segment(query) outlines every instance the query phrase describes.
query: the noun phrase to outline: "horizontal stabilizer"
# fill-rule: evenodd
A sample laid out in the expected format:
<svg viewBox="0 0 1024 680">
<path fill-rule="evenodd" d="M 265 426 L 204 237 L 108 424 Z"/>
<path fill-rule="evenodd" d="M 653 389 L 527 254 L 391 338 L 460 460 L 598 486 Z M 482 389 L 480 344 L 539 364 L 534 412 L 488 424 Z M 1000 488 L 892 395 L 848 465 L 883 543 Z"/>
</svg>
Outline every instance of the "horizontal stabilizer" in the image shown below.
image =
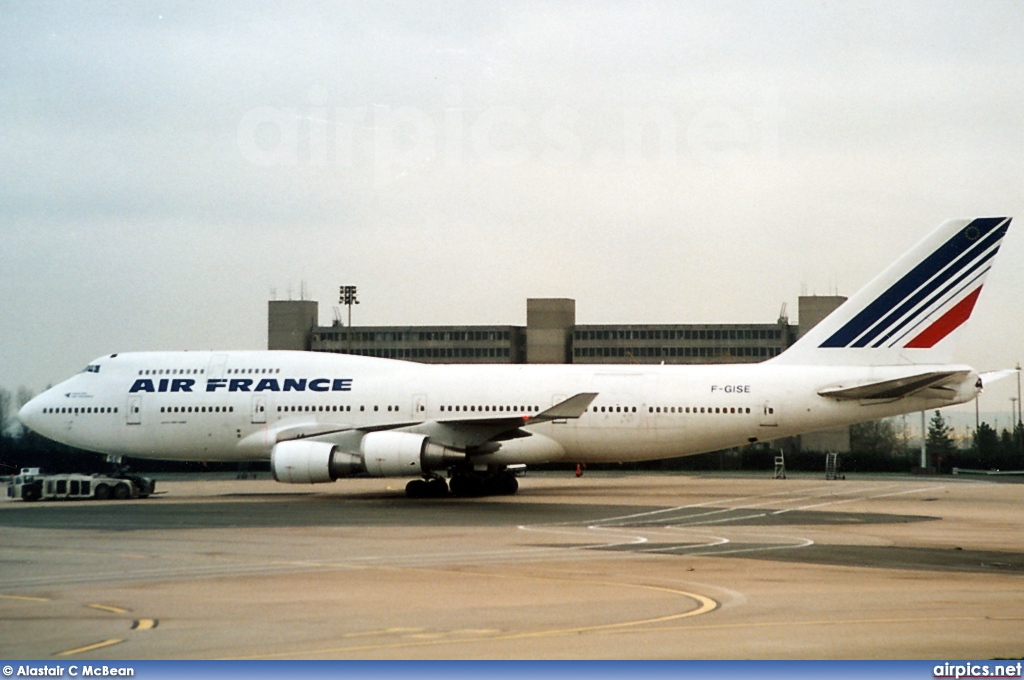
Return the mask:
<svg viewBox="0 0 1024 680">
<path fill-rule="evenodd" d="M 1020 371 L 1019 367 L 1014 369 L 1005 369 L 985 372 L 980 374 L 980 378 L 984 387 L 993 383 L 1015 374 L 1016 374 Z"/>
<path fill-rule="evenodd" d="M 841 400 L 893 400 L 910 396 L 925 389 L 939 387 L 951 382 L 958 383 L 968 376 L 969 371 L 934 371 L 888 380 L 853 386 L 838 386 L 826 388 L 818 391 L 820 396 Z"/>
</svg>

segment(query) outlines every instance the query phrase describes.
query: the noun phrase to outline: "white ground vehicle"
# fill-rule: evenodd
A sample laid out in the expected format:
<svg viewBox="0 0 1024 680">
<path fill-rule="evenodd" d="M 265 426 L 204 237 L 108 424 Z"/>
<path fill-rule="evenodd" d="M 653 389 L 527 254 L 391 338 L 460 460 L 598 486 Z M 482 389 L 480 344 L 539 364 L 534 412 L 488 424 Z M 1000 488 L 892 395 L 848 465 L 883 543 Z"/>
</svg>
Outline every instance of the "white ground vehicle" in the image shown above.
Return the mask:
<svg viewBox="0 0 1024 680">
<path fill-rule="evenodd" d="M 7 497 L 26 501 L 87 499 L 106 500 L 110 499 L 123 500 L 131 498 L 145 498 L 152 494 L 155 484 L 153 480 L 135 475 L 128 475 L 115 477 L 98 474 L 89 475 L 78 473 L 54 474 L 43 474 L 39 468 L 23 468 L 8 484 Z"/>
</svg>

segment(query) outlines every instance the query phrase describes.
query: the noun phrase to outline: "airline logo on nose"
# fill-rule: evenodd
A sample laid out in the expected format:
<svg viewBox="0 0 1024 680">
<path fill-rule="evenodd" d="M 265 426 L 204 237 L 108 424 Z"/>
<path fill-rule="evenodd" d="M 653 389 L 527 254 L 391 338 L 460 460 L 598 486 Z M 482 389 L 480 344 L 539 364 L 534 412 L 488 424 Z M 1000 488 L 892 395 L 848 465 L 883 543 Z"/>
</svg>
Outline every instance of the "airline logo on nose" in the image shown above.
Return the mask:
<svg viewBox="0 0 1024 680">
<path fill-rule="evenodd" d="M 286 378 L 280 381 L 276 378 L 264 378 L 260 379 L 242 378 L 225 379 L 221 378 L 206 379 L 205 392 L 227 391 L 227 392 L 347 392 L 352 390 L 353 378 Z M 196 379 L 136 379 L 130 389 L 129 393 L 185 392 L 192 393 L 196 384 Z"/>
</svg>

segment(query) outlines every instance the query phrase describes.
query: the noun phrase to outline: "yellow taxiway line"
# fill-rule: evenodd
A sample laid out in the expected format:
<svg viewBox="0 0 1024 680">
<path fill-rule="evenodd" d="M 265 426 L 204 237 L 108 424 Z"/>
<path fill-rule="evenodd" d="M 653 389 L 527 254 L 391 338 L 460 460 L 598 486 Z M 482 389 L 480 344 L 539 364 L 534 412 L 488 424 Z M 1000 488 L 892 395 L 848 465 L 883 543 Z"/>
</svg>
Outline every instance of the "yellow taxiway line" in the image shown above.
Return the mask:
<svg viewBox="0 0 1024 680">
<path fill-rule="evenodd" d="M 96 650 L 118 644 L 124 642 L 124 639 L 110 639 L 77 648 L 60 652 L 55 655 L 57 656 L 68 656 Z"/>
<path fill-rule="evenodd" d="M 113 606 L 106 605 L 94 603 L 86 604 L 86 607 L 116 614 L 121 614 L 128 613 L 128 609 L 121 608 Z"/>
<path fill-rule="evenodd" d="M 351 652 L 449 644 L 456 641 L 462 643 L 478 641 L 484 642 L 564 636 L 593 632 L 623 630 L 694 617 L 714 611 L 720 604 L 714 600 L 699 594 L 672 588 L 642 584 L 602 581 L 585 581 L 554 577 L 526 576 L 516 576 L 523 579 L 557 581 L 628 588 L 659 592 L 682 597 L 695 601 L 699 605 L 694 609 L 679 613 L 643 619 L 595 625 L 521 632 L 475 637 L 449 637 L 413 640 L 384 644 L 362 645 L 291 651 L 240 657 L 235 659 L 257 659 L 290 658 L 302 656 L 315 656 Z M 481 576 L 499 576 L 491 574 L 477 574 Z M 467 572 L 459 571 L 460 575 L 465 576 Z"/>
<path fill-rule="evenodd" d="M 41 602 L 47 602 L 52 601 L 48 598 L 34 597 L 26 596 L 0 595 L 0 599 L 6 599 L 22 601 Z"/>
</svg>

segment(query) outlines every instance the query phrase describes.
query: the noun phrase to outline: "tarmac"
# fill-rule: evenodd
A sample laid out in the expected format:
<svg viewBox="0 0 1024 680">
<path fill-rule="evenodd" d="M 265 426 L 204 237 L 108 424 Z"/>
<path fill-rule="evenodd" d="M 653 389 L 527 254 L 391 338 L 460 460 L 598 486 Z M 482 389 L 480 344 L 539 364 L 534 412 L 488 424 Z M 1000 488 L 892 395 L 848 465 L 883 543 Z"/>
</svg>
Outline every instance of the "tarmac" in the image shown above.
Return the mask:
<svg viewBox="0 0 1024 680">
<path fill-rule="evenodd" d="M 565 473 L 524 476 L 517 496 L 474 499 L 407 500 L 402 479 L 357 479 L 310 487 L 218 477 L 158 481 L 156 497 L 133 501 L 0 502 L 0 658 L 60 659 L 896 659 L 1021 658 L 1024 650 L 1024 483 L 954 477 L 856 476 L 828 482 L 819 475 L 776 480 L 767 475 L 667 475 L 587 473 L 581 479 Z"/>
</svg>

